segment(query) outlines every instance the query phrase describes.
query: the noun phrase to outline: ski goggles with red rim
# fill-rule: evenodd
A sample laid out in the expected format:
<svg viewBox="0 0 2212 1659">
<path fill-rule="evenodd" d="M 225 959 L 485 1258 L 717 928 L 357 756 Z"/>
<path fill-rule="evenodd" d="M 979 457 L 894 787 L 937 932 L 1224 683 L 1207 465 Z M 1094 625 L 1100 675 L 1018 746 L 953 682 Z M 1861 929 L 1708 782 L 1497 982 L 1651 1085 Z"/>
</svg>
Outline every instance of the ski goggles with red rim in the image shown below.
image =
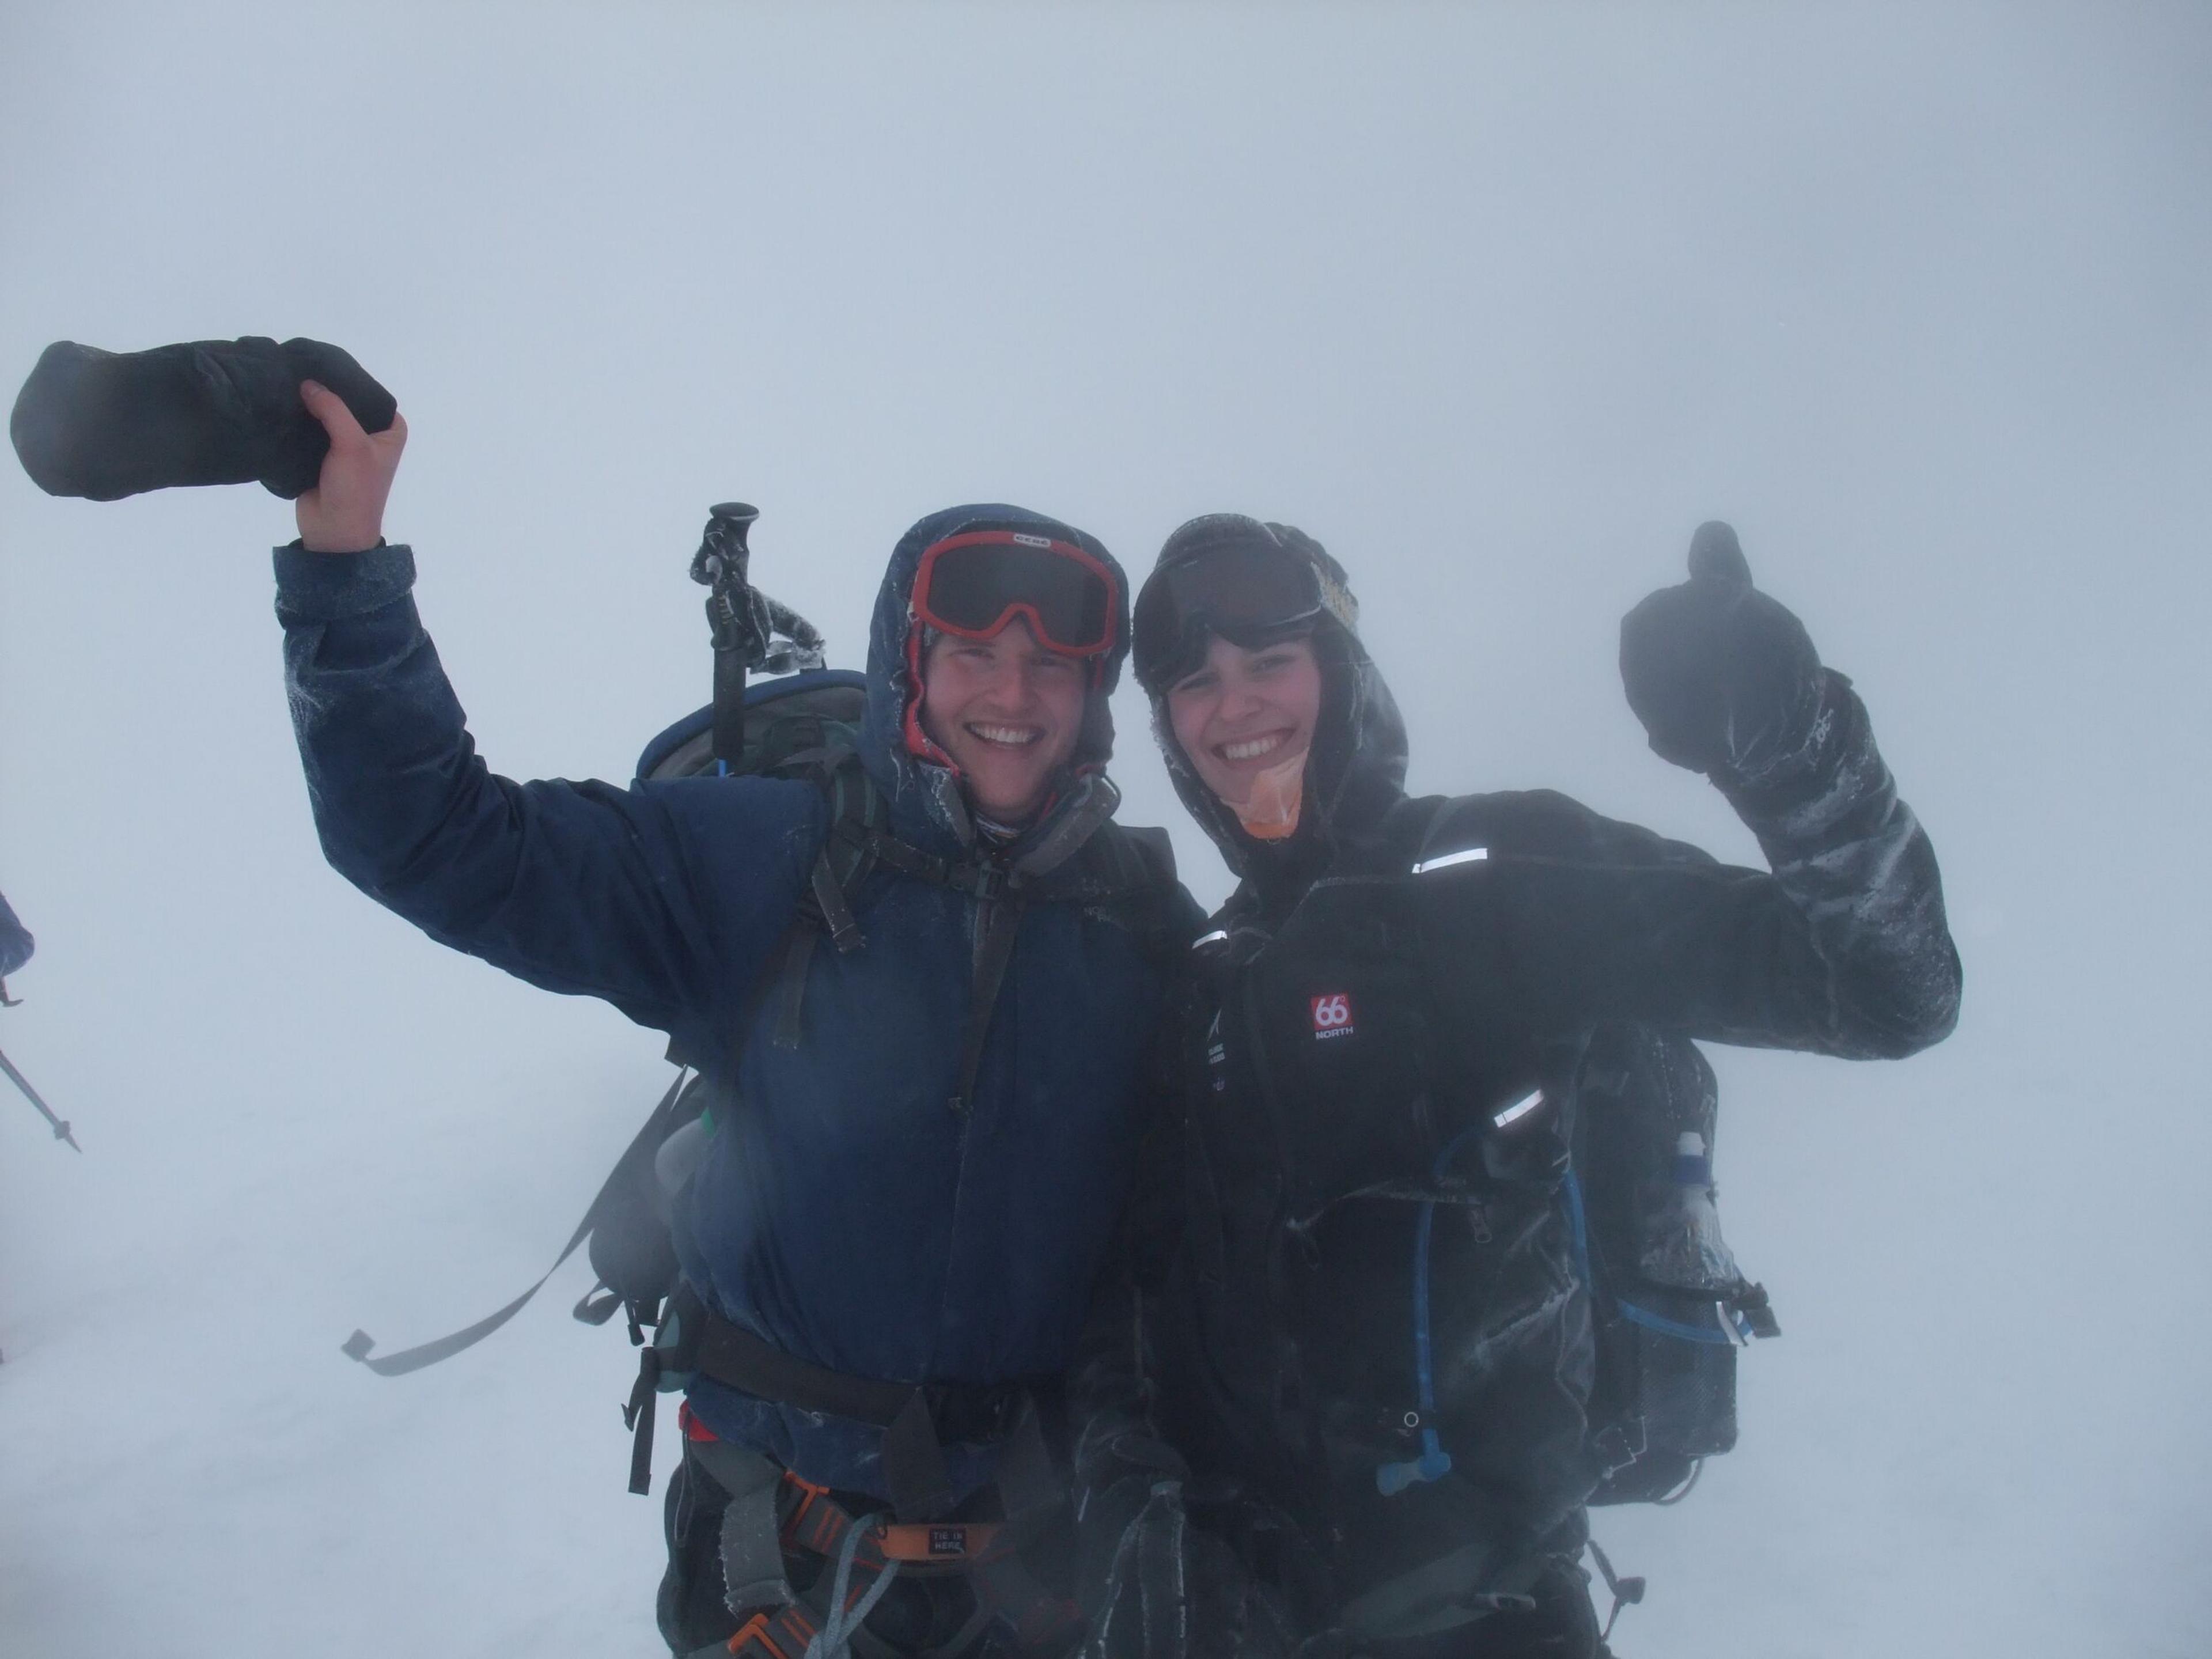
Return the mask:
<svg viewBox="0 0 2212 1659">
<path fill-rule="evenodd" d="M 1310 561 L 1270 541 L 1222 541 L 1153 571 L 1137 598 L 1133 623 L 1133 664 L 1140 684 L 1155 691 L 1204 660 L 1204 637 L 1210 632 L 1252 650 L 1329 611 L 1320 571 Z"/>
<path fill-rule="evenodd" d="M 1109 651 L 1115 643 L 1118 587 L 1111 568 L 1073 543 L 1036 533 L 1009 530 L 977 530 L 957 533 L 932 544 L 922 554 L 912 591 L 912 612 L 922 623 L 945 634 L 981 641 L 996 636 L 1018 616 L 1025 617 L 1040 641 L 1058 653 L 1090 658 Z"/>
</svg>

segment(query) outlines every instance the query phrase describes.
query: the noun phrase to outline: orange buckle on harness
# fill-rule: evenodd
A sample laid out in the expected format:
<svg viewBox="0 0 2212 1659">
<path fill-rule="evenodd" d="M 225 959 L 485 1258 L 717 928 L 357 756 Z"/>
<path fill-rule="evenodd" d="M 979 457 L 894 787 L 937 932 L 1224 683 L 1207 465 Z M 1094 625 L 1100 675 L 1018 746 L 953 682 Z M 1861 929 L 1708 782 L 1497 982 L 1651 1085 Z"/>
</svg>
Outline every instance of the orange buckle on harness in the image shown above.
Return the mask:
<svg viewBox="0 0 2212 1659">
<path fill-rule="evenodd" d="M 997 1522 L 888 1523 L 875 1529 L 875 1540 L 887 1559 L 912 1564 L 975 1563 L 991 1557 L 1000 1527 Z"/>
<path fill-rule="evenodd" d="M 749 1646 L 757 1645 L 774 1659 L 801 1659 L 818 1628 L 803 1608 L 792 1604 L 771 1612 L 757 1613 L 745 1621 L 726 1644 L 727 1650 L 734 1655 L 745 1653 Z"/>
</svg>

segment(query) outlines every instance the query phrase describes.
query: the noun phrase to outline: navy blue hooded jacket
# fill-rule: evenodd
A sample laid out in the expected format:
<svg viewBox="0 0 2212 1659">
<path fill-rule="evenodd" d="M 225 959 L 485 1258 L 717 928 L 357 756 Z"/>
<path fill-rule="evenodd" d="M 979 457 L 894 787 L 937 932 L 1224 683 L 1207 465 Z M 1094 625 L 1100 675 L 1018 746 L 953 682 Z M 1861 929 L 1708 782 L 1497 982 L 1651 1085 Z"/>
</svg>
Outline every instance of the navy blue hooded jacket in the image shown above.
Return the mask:
<svg viewBox="0 0 2212 1659">
<path fill-rule="evenodd" d="M 291 546 L 276 553 L 289 690 L 316 821 L 327 857 L 351 882 L 435 938 L 550 990 L 601 997 L 641 1024 L 670 1033 L 732 1097 L 674 1218 L 684 1274 L 718 1311 L 798 1358 L 856 1376 L 896 1382 L 997 1382 L 1058 1372 L 1066 1366 L 1123 1195 L 1161 983 L 1140 939 L 1109 916 L 1066 902 L 1029 906 L 990 1026 L 969 1113 L 951 1111 L 970 994 L 975 901 L 962 893 L 879 866 L 853 898 L 866 949 L 811 953 L 799 1048 L 740 1039 L 750 991 L 789 924 L 829 823 L 821 793 L 807 782 L 746 776 L 635 783 L 509 782 L 484 767 L 410 597 L 413 557 L 404 546 L 328 556 Z M 952 775 L 908 752 L 909 589 L 924 548 L 966 527 L 1016 527 L 1073 541 L 1111 565 L 1104 548 L 1071 528 L 1016 507 L 950 508 L 917 523 L 893 551 L 872 626 L 862 758 L 886 796 L 893 835 L 956 858 L 974 836 Z M 716 1434 L 757 1448 L 817 1483 L 881 1493 L 878 1431 L 754 1399 L 699 1378 L 690 1388 L 692 1409 Z M 1018 867 L 1065 856 L 1112 804 L 1107 704 L 1127 636 L 1125 592 L 1115 652 L 1102 663 L 1072 769 L 1046 817 L 1000 854 Z M 988 1449 L 949 1450 L 951 1474 L 963 1485 L 986 1478 Z"/>
</svg>

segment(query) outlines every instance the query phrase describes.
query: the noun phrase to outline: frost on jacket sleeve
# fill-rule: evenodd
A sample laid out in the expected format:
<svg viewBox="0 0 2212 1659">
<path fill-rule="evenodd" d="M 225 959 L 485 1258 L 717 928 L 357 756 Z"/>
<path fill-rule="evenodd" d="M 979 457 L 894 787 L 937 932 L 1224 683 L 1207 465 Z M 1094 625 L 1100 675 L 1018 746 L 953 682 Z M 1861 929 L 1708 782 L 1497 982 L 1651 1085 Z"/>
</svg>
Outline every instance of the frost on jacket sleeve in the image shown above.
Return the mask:
<svg viewBox="0 0 2212 1659">
<path fill-rule="evenodd" d="M 1942 1039 L 1956 1022 L 1960 965 L 1948 933 L 1935 853 L 1878 753 L 1863 706 L 1841 675 L 1832 675 L 1815 735 L 1796 765 L 1729 798 L 1767 854 L 1771 874 L 1719 865 L 1614 866 L 1574 858 L 1509 857 L 1411 884 L 1412 923 L 1423 938 L 1447 997 L 1509 1011 L 1534 1033 L 1549 1037 L 1601 1021 L 1642 1023 L 1729 1043 L 1806 1049 L 1851 1058 L 1902 1057 Z"/>
<path fill-rule="evenodd" d="M 1962 969 L 1949 928 L 1932 843 L 1897 788 L 1875 744 L 1867 710 L 1844 676 L 1828 670 L 1822 710 L 1811 743 L 1798 765 L 1757 788 L 1731 791 L 1730 802 L 1759 841 L 1777 886 L 1803 927 L 1824 972 L 1828 1006 L 1822 1011 L 1827 1046 L 1848 1052 L 1901 1056 L 1942 1040 L 1957 1023 Z"/>
<path fill-rule="evenodd" d="M 435 938 L 550 990 L 601 997 L 641 1024 L 668 1031 L 721 1019 L 729 979 L 764 957 L 792 913 L 804 860 L 795 843 L 811 826 L 807 787 L 763 780 L 646 785 L 626 790 L 596 782 L 514 782 L 492 774 L 476 753 L 460 708 L 412 603 L 413 560 L 405 546 L 341 556 L 311 553 L 295 544 L 275 554 L 289 697 L 318 831 L 329 862 L 362 890 Z M 698 868 L 697 848 L 716 841 L 739 875 Z"/>
</svg>

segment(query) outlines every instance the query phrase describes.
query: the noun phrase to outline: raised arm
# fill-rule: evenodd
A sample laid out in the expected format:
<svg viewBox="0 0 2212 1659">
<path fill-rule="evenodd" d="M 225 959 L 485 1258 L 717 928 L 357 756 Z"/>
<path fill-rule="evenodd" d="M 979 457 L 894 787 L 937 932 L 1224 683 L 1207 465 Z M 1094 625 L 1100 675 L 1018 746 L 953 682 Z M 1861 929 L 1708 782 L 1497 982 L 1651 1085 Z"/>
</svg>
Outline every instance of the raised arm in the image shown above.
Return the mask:
<svg viewBox="0 0 2212 1659">
<path fill-rule="evenodd" d="M 1692 541 L 1690 581 L 1650 596 L 1623 622 L 1621 663 L 1625 688 L 1656 753 L 1711 776 L 1759 837 L 1771 873 L 1696 864 L 1615 866 L 1573 859 L 1498 859 L 1416 894 L 1417 915 L 1441 962 L 1456 964 L 1463 990 L 1516 1010 L 1535 1030 L 1549 1033 L 1601 1019 L 1643 1022 L 1735 1043 L 1805 1048 L 1854 1058 L 1904 1056 L 1942 1038 L 1957 1019 L 1961 968 L 1948 933 L 1935 854 L 1876 750 L 1866 710 L 1845 677 L 1823 667 L 1798 619 L 1754 586 L 1732 530 L 1712 523 Z"/>
<path fill-rule="evenodd" d="M 620 789 L 599 783 L 514 782 L 493 775 L 476 754 L 459 706 L 415 611 L 411 551 L 381 542 L 382 511 L 406 436 L 404 422 L 368 435 L 333 394 L 310 382 L 301 394 L 332 438 L 319 487 L 297 498 L 301 542 L 276 551 L 277 613 L 284 626 L 287 684 L 316 823 L 329 861 L 364 891 L 438 939 L 551 990 L 599 996 L 653 1028 L 715 1032 L 793 912 L 820 805 L 806 785 L 756 780 L 684 782 Z"/>
<path fill-rule="evenodd" d="M 1877 750 L 1866 709 L 1844 675 L 1824 668 L 1804 627 L 1786 608 L 1757 589 L 1733 528 L 1712 521 L 1692 537 L 1688 581 L 1651 595 L 1623 620 L 1620 653 L 1624 690 L 1657 754 L 1711 777 L 1759 839 L 1778 885 L 1808 931 L 1833 1003 L 1830 1046 L 1885 1054 L 1907 1054 L 1947 1036 L 1956 1020 L 1962 975 L 1948 927 L 1935 853 Z"/>
</svg>

